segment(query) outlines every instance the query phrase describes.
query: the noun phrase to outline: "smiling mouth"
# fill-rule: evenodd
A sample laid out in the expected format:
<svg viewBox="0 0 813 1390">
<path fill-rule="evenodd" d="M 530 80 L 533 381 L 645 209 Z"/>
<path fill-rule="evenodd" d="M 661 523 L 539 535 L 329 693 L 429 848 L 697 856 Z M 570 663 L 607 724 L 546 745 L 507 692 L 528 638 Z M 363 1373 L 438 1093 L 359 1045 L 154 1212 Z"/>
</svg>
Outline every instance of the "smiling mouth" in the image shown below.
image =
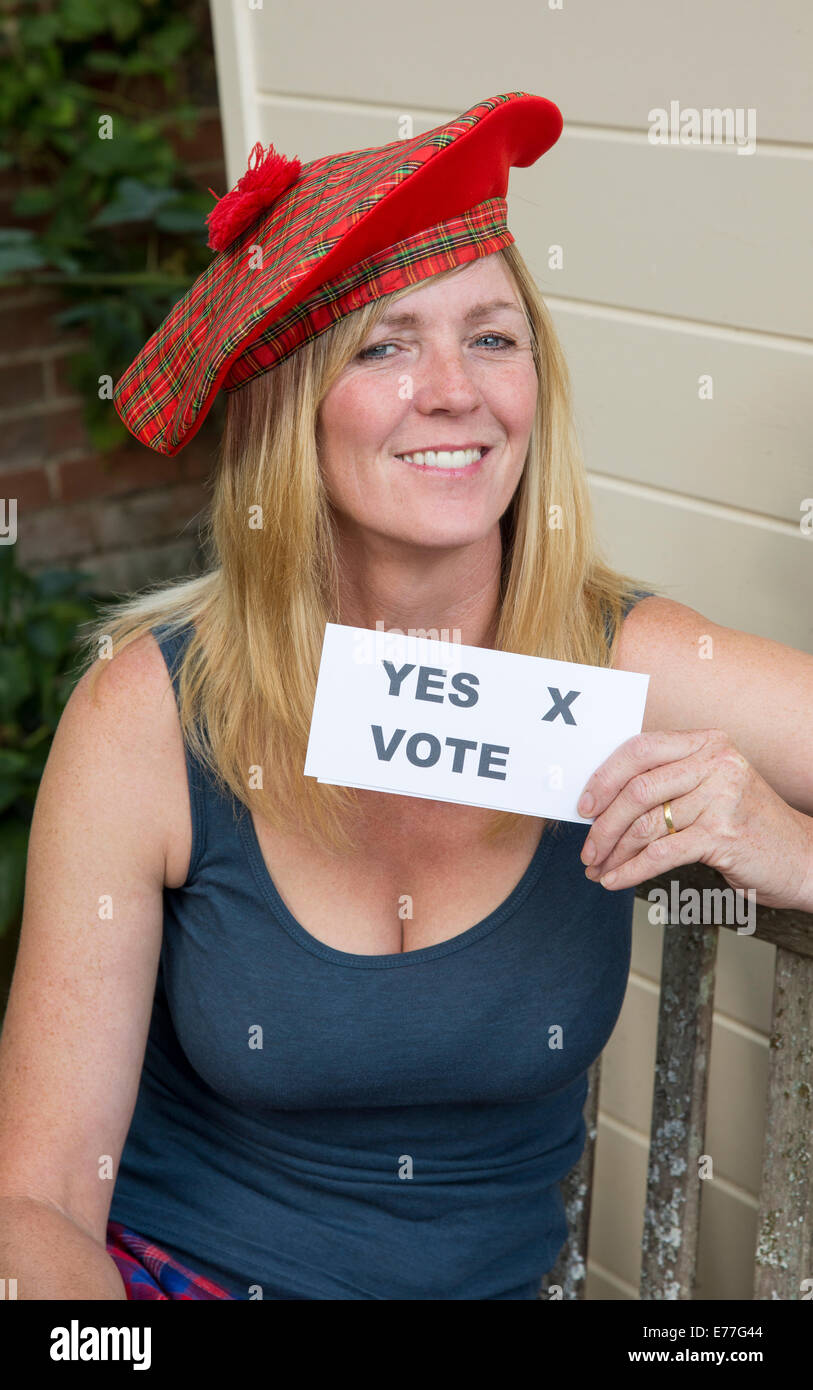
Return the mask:
<svg viewBox="0 0 813 1390">
<path fill-rule="evenodd" d="M 433 450 L 419 451 L 409 454 L 397 454 L 393 456 L 406 463 L 426 470 L 430 469 L 438 471 L 460 472 L 470 468 L 481 461 L 490 450 L 490 445 L 468 449 L 450 450 Z"/>
</svg>

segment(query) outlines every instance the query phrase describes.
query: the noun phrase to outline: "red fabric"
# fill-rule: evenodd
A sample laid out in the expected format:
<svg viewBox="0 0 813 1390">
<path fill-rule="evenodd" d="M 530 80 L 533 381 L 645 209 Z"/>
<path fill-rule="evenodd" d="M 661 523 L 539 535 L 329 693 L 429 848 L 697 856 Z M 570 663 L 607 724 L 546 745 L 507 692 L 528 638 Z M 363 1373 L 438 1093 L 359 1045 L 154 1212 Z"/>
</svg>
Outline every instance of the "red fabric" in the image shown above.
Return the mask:
<svg viewBox="0 0 813 1390">
<path fill-rule="evenodd" d="M 157 1300 L 190 1301 L 194 1300 L 233 1299 L 234 1295 L 203 1275 L 193 1271 L 155 1244 L 122 1223 L 108 1221 L 106 1248 L 117 1267 L 124 1283 L 128 1301 Z"/>
<path fill-rule="evenodd" d="M 233 388 L 247 373 L 237 364 L 262 339 L 263 349 L 247 369 L 249 378 L 262 363 L 280 360 L 270 343 L 275 327 L 300 319 L 303 326 L 296 345 L 324 330 L 325 324 L 310 320 L 307 306 L 337 299 L 336 285 L 361 265 L 361 275 L 382 276 L 369 297 L 407 286 L 436 273 L 439 255 L 445 267 L 485 255 L 513 240 L 504 217 L 509 168 L 532 164 L 554 144 L 562 130 L 562 114 L 552 101 L 515 91 L 485 100 L 453 121 L 413 138 L 314 160 L 222 251 L 175 305 L 116 384 L 113 405 L 133 435 L 156 451 L 173 456 L 196 434 L 221 384 Z M 485 231 L 480 215 L 487 209 L 492 225 Z M 473 217 L 461 228 L 460 218 Z"/>
<path fill-rule="evenodd" d="M 261 143 L 257 141 L 249 157 L 249 167 L 234 189 L 218 200 L 217 206 L 209 213 L 206 220 L 209 227 L 209 247 L 214 250 L 224 249 L 282 193 L 296 181 L 302 168 L 299 159 L 289 160 L 274 151 L 271 144 L 266 155 Z"/>
</svg>

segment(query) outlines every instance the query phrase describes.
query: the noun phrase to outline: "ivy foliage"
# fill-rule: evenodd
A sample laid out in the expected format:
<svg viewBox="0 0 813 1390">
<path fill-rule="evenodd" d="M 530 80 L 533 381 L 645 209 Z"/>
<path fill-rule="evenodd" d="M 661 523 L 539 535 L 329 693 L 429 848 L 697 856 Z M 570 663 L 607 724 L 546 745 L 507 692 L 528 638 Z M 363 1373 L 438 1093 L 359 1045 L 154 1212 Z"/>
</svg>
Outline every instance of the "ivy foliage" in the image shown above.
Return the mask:
<svg viewBox="0 0 813 1390">
<path fill-rule="evenodd" d="M 81 625 L 96 619 L 101 601 L 109 602 L 108 596 L 88 589 L 89 574 L 52 569 L 33 577 L 17 566 L 16 545 L 4 545 L 0 547 L 0 935 L 20 929 L 28 839 L 36 795 L 59 719 L 77 679 L 78 632 Z"/>
<path fill-rule="evenodd" d="M 6 133 L 0 156 L 0 177 L 16 191 L 11 206 L 12 225 L 0 228 L 0 286 L 48 285 L 64 299 L 66 307 L 53 318 L 60 328 L 81 330 L 68 366 L 70 381 L 83 398 L 86 428 L 93 447 L 103 453 L 131 439 L 110 403 L 110 389 L 163 318 L 211 260 L 205 218 L 215 203 L 187 174 L 172 142 L 195 134 L 198 107 L 193 88 L 201 72 L 213 72 L 208 7 L 204 0 L 180 10 L 169 0 L 52 0 L 46 4 L 7 8 L 0 23 L 0 128 Z"/>
</svg>

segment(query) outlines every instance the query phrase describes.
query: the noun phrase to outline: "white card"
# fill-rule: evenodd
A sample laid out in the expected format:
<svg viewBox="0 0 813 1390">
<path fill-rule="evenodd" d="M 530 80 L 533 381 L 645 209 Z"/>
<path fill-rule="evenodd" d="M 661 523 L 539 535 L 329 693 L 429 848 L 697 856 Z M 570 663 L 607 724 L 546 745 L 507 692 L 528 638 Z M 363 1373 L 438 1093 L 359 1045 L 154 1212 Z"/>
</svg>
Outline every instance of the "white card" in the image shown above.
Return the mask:
<svg viewBox="0 0 813 1390">
<path fill-rule="evenodd" d="M 428 638 L 328 623 L 325 632 L 304 772 L 318 781 L 590 824 L 575 808 L 590 775 L 620 744 L 641 731 L 650 675 L 551 660 Z"/>
</svg>

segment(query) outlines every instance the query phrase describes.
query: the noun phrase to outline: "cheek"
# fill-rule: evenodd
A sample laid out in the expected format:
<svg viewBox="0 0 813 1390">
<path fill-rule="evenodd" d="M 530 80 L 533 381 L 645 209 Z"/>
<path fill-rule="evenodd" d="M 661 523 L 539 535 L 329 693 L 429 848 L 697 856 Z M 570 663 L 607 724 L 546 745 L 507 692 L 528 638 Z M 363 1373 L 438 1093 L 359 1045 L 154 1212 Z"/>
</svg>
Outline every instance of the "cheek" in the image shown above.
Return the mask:
<svg viewBox="0 0 813 1390">
<path fill-rule="evenodd" d="M 399 381 L 396 373 L 376 378 L 359 376 L 346 382 L 330 401 L 328 410 L 324 410 L 325 421 L 334 437 L 348 443 L 371 443 L 376 446 L 385 438 L 404 409 L 404 403 L 399 396 Z"/>
<path fill-rule="evenodd" d="M 491 412 L 511 434 L 529 433 L 534 422 L 538 393 L 538 380 L 533 365 L 506 364 L 483 378 L 481 390 Z"/>
<path fill-rule="evenodd" d="M 512 382 L 513 389 L 508 395 L 511 422 L 518 432 L 529 431 L 533 424 L 537 405 L 538 393 L 538 381 L 534 370 L 526 371 Z"/>
</svg>

